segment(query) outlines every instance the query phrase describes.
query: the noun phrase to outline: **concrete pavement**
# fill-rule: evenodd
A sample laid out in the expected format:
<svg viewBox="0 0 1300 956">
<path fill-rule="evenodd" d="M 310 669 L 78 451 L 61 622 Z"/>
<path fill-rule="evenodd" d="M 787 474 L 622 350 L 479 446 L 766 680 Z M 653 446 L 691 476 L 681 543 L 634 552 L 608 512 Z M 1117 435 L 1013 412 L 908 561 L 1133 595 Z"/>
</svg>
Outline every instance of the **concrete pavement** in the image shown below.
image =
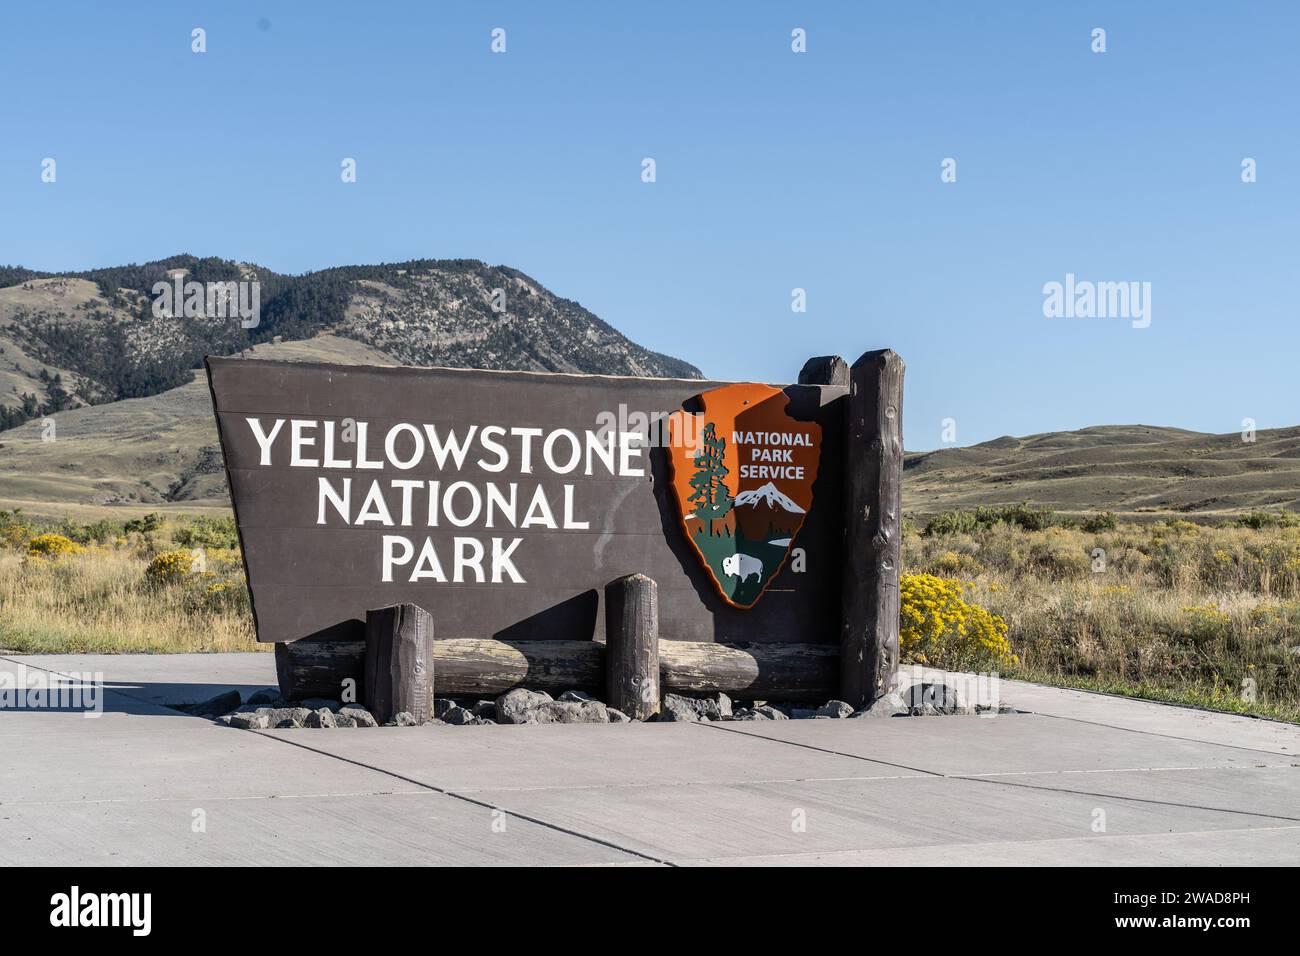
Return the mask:
<svg viewBox="0 0 1300 956">
<path fill-rule="evenodd" d="M 21 864 L 397 864 L 662 865 L 1300 864 L 1300 727 L 1006 681 L 1002 698 L 1026 713 L 993 717 L 946 717 L 693 724 L 569 725 L 238 731 L 168 709 L 162 704 L 199 700 L 235 686 L 247 695 L 275 681 L 271 654 L 12 657 L 0 658 L 0 671 L 103 672 L 107 685 L 102 716 L 91 720 L 74 711 L 0 709 L 0 745 L 7 771 L 0 779 L 0 865 Z"/>
</svg>

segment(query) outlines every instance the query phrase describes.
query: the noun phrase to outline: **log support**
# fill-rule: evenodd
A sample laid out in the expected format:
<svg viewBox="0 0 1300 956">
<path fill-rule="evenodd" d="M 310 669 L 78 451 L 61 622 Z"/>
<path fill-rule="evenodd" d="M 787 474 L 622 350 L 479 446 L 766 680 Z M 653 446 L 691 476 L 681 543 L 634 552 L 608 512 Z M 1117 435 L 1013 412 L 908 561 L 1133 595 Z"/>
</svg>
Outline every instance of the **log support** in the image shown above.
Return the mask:
<svg viewBox="0 0 1300 956">
<path fill-rule="evenodd" d="M 657 583 L 644 574 L 632 574 L 611 582 L 605 586 L 606 638 L 606 703 L 636 720 L 646 720 L 660 710 L 660 652 Z"/>
<path fill-rule="evenodd" d="M 889 689 L 897 669 L 900 601 L 902 438 L 901 428 L 904 363 L 891 349 L 865 353 L 850 368 L 845 437 L 843 573 L 841 599 L 840 698 L 857 708 L 868 707 Z"/>
<path fill-rule="evenodd" d="M 410 713 L 417 723 L 424 723 L 433 718 L 434 659 L 433 654 L 433 626 L 431 614 L 415 604 L 401 604 L 367 611 L 365 651 L 365 704 L 378 722 L 383 723 L 391 720 L 400 712 Z"/>
</svg>

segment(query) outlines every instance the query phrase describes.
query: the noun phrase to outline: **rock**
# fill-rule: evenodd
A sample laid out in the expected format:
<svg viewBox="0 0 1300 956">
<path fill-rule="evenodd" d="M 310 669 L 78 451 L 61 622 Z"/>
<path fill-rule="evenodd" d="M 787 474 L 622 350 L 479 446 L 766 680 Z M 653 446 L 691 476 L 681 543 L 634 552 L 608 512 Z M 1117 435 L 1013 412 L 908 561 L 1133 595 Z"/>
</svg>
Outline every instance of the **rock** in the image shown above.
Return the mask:
<svg viewBox="0 0 1300 956">
<path fill-rule="evenodd" d="M 471 709 L 472 713 L 477 717 L 495 723 L 496 713 L 496 704 L 494 700 L 480 700 L 475 703 Z"/>
<path fill-rule="evenodd" d="M 576 703 L 590 702 L 596 700 L 591 695 L 581 691 L 569 690 L 564 692 L 559 696 L 558 700 L 562 702 L 578 702 Z"/>
<path fill-rule="evenodd" d="M 333 716 L 335 726 L 341 728 L 354 728 L 358 726 L 356 720 L 350 716 L 344 715 L 341 711 Z"/>
<path fill-rule="evenodd" d="M 292 717 L 287 717 L 270 726 L 276 729 L 299 729 L 304 727 L 304 723 L 300 720 Z"/>
<path fill-rule="evenodd" d="M 694 722 L 701 718 L 693 700 L 676 694 L 669 693 L 663 696 L 658 717 L 658 721 L 673 722 Z"/>
<path fill-rule="evenodd" d="M 303 725 L 311 710 L 305 707 L 257 707 L 254 712 L 264 715 L 267 719 L 269 726 L 275 727 L 286 720 L 296 721 L 299 726 Z"/>
<path fill-rule="evenodd" d="M 852 714 L 852 718 L 876 718 L 900 716 L 910 716 L 911 710 L 898 693 L 891 693 L 883 696 L 875 701 L 873 705 L 868 709 Z"/>
<path fill-rule="evenodd" d="M 469 710 L 460 706 L 454 706 L 444 712 L 441 718 L 447 724 L 459 726 L 473 723 L 478 718 Z"/>
<path fill-rule="evenodd" d="M 714 721 L 731 718 L 733 713 L 731 701 L 727 694 L 719 693 L 707 698 L 698 698 L 675 694 L 667 694 L 663 697 L 659 719 L 669 721 L 709 720 Z"/>
<path fill-rule="evenodd" d="M 240 707 L 242 700 L 241 696 L 237 690 L 231 690 L 215 696 L 205 701 L 185 707 L 191 714 L 213 717 L 231 712 Z"/>
<path fill-rule="evenodd" d="M 523 688 L 515 688 L 497 698 L 495 704 L 497 722 L 507 724 L 516 724 L 538 722 L 527 718 L 529 713 L 544 704 L 553 702 L 551 696 L 544 692 L 531 691 Z"/>
<path fill-rule="evenodd" d="M 238 713 L 231 715 L 230 726 L 245 730 L 265 730 L 268 726 L 267 718 L 263 715 L 258 713 Z"/>
<path fill-rule="evenodd" d="M 495 720 L 483 717 L 474 717 L 469 724 L 474 725 L 488 725 L 495 726 L 496 724 Z"/>
<path fill-rule="evenodd" d="M 556 701 L 545 704 L 538 708 L 539 723 L 609 723 L 609 710 L 603 702 L 592 700 L 583 702 L 567 701 Z"/>
<path fill-rule="evenodd" d="M 248 698 L 247 703 L 251 705 L 269 705 L 274 706 L 280 698 L 278 688 L 265 688 L 254 693 Z"/>
<path fill-rule="evenodd" d="M 914 710 L 930 707 L 936 714 L 949 714 L 968 713 L 973 712 L 960 697 L 956 689 L 949 685 L 941 683 L 921 683 L 910 686 L 903 694 L 902 698 L 905 704 Z"/>
<path fill-rule="evenodd" d="M 217 722 L 230 727 L 234 714 L 219 715 L 213 719 Z"/>
<path fill-rule="evenodd" d="M 314 711 L 322 709 L 327 709 L 333 714 L 341 709 L 342 705 L 340 701 L 320 698 L 313 698 L 300 701 L 299 705 Z"/>
<path fill-rule="evenodd" d="M 760 719 L 784 720 L 790 717 L 781 710 L 774 706 L 765 704 L 763 706 L 754 708 L 753 713 L 759 716 Z"/>
<path fill-rule="evenodd" d="M 444 719 L 447 712 L 459 706 L 454 700 L 443 698 L 437 698 L 434 702 L 433 716 L 439 719 Z"/>
<path fill-rule="evenodd" d="M 607 707 L 606 710 L 609 723 L 624 723 L 632 721 L 625 713 L 615 708 Z"/>
<path fill-rule="evenodd" d="M 846 702 L 837 700 L 831 700 L 815 712 L 817 716 L 840 719 L 849 717 L 853 714 L 854 708 Z"/>
<path fill-rule="evenodd" d="M 396 714 L 393 721 L 393 725 L 401 727 L 412 726 L 416 726 L 416 721 L 414 717 L 410 712 L 403 711 Z"/>
<path fill-rule="evenodd" d="M 372 714 L 365 708 L 355 704 L 349 704 L 341 708 L 339 712 L 339 716 L 345 716 L 353 720 L 355 726 L 366 728 L 377 727 L 378 723 Z"/>
<path fill-rule="evenodd" d="M 324 706 L 310 712 L 304 722 L 305 727 L 320 728 L 332 728 L 336 726 L 335 716 L 333 712 Z"/>
</svg>

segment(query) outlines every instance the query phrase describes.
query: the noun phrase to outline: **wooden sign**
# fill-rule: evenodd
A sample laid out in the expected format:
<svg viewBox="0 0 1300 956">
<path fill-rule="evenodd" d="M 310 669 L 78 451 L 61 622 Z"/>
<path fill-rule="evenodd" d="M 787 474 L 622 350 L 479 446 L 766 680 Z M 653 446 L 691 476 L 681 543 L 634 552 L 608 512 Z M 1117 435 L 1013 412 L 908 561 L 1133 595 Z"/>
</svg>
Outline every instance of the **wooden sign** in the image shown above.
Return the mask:
<svg viewBox="0 0 1300 956">
<path fill-rule="evenodd" d="M 788 415 L 789 398 L 779 389 L 767 385 L 738 383 L 707 391 L 699 397 L 701 412 L 677 411 L 670 418 L 669 463 L 682 529 L 724 600 L 740 609 L 753 607 L 786 562 L 814 500 L 813 487 L 818 475 L 822 430 L 815 422 L 801 422 Z"/>
<path fill-rule="evenodd" d="M 211 357 L 208 373 L 260 640 L 283 642 L 314 635 L 357 636 L 370 609 L 410 603 L 429 611 L 436 640 L 482 638 L 510 641 L 583 641 L 604 636 L 604 585 L 627 574 L 643 574 L 656 581 L 660 639 L 690 641 L 836 643 L 840 630 L 846 389 L 845 385 L 731 386 L 718 382 L 469 370 L 365 367 Z M 673 413 L 713 416 L 730 506 L 729 514 L 713 519 L 715 532 L 729 528 L 736 550 L 702 561 L 698 545 L 683 530 L 667 421 Z"/>
</svg>

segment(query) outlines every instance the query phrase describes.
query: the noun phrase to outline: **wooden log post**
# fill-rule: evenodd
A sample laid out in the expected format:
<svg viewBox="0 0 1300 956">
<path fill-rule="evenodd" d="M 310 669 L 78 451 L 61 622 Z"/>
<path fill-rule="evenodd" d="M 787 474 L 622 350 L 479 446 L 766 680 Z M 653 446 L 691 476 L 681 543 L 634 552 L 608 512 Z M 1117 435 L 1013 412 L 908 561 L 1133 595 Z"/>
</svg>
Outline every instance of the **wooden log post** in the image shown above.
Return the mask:
<svg viewBox="0 0 1300 956">
<path fill-rule="evenodd" d="M 366 706 L 380 723 L 387 722 L 403 711 L 410 713 L 418 723 L 425 723 L 433 717 L 434 660 L 433 655 L 433 622 L 428 612 L 414 604 L 402 604 L 368 611 L 366 625 L 365 682 Z"/>
<path fill-rule="evenodd" d="M 606 702 L 635 720 L 645 720 L 657 713 L 660 707 L 659 623 L 656 582 L 644 574 L 633 574 L 611 581 L 605 588 L 606 638 Z"/>
<path fill-rule="evenodd" d="M 724 643 L 719 642 L 659 641 L 659 686 L 662 693 L 709 694 L 721 691 L 742 699 L 824 702 L 839 693 L 839 647 L 831 644 L 781 643 Z M 580 690 L 599 695 L 606 690 L 606 644 L 592 641 L 501 641 L 485 638 L 460 638 L 433 641 L 436 697 L 473 698 L 495 697 L 519 686 L 558 694 L 566 690 Z M 336 697 L 343 681 L 355 675 L 359 687 L 364 676 L 365 642 L 352 640 L 318 641 L 306 639 L 277 646 L 277 659 L 296 680 L 286 698 Z"/>
<path fill-rule="evenodd" d="M 888 349 L 865 353 L 851 366 L 846 413 L 844 493 L 843 581 L 841 598 L 840 675 L 841 698 L 856 708 L 868 707 L 889 689 L 897 669 L 900 601 L 899 581 L 901 553 L 901 496 L 903 449 L 901 421 L 905 364 L 897 354 Z"/>
<path fill-rule="evenodd" d="M 798 375 L 798 384 L 810 385 L 849 386 L 849 369 L 848 362 L 838 355 L 811 357 L 805 364 Z"/>
</svg>

